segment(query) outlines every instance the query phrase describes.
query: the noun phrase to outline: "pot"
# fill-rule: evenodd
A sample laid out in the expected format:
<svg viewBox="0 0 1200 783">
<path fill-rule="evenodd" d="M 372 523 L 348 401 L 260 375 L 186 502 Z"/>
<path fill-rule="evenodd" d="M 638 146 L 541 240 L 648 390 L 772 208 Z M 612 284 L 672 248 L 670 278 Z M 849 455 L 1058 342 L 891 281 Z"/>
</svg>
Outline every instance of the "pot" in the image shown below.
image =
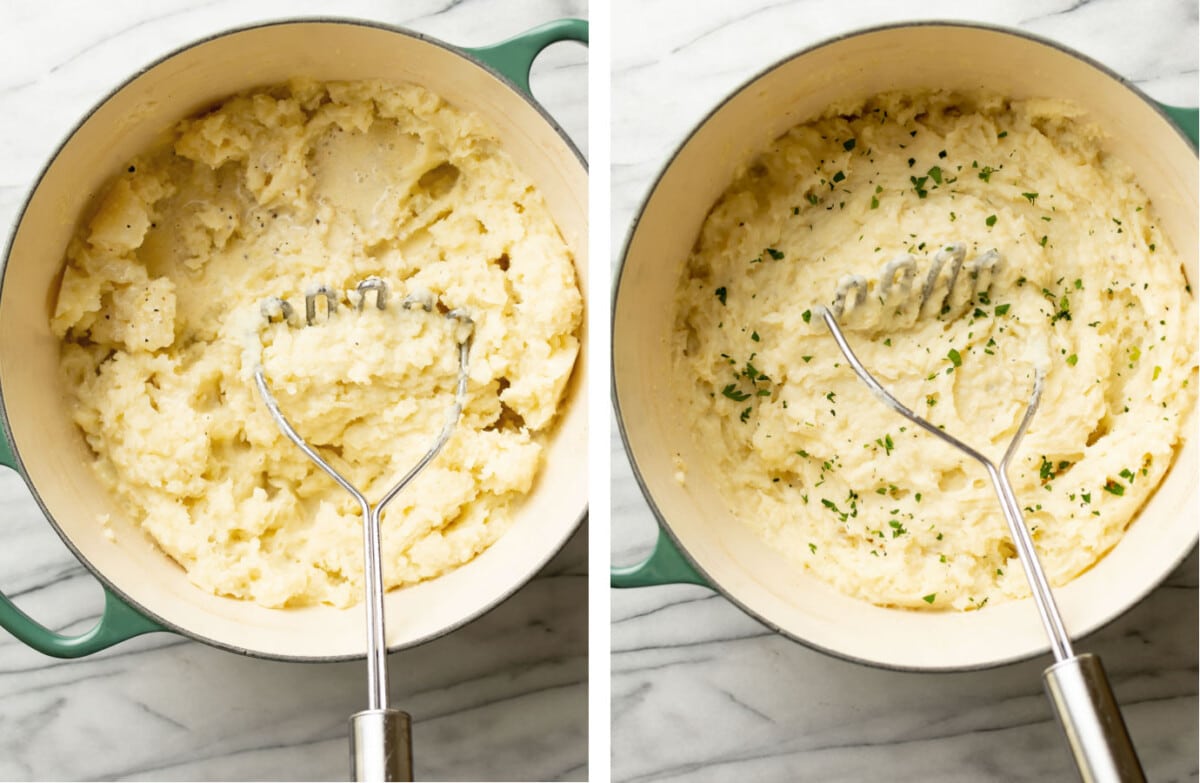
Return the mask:
<svg viewBox="0 0 1200 783">
<path fill-rule="evenodd" d="M 671 409 L 662 369 L 671 365 L 672 302 L 683 264 L 707 214 L 742 165 L 790 127 L 819 115 L 827 106 L 889 90 L 918 88 L 987 89 L 1015 97 L 1047 96 L 1071 99 L 1110 134 L 1108 150 L 1134 167 L 1181 259 L 1193 287 L 1197 280 L 1197 110 L 1161 107 L 1105 67 L 1057 44 L 1001 28 L 936 22 L 874 28 L 841 37 L 801 52 L 767 69 L 714 109 L 677 150 L 653 186 L 628 237 L 614 294 L 612 343 L 615 406 L 620 429 L 636 478 L 662 528 L 653 555 L 637 566 L 614 569 L 612 583 L 619 587 L 685 582 L 710 585 L 765 624 L 802 643 L 840 657 L 882 667 L 905 670 L 960 670 L 993 666 L 1047 652 L 1048 643 L 1030 598 L 969 613 L 919 612 L 878 607 L 840 593 L 791 564 L 726 511 L 727 505 L 702 476 L 705 456 L 690 437 L 688 421 Z M 1169 574 L 1194 547 L 1197 535 L 1197 444 L 1189 438 L 1166 479 L 1115 548 L 1090 570 L 1055 592 L 1069 632 L 1076 638 L 1097 629 L 1135 604 Z M 674 479 L 676 454 L 693 469 L 686 487 Z"/>
<path fill-rule="evenodd" d="M 184 47 L 135 75 L 83 118 L 44 169 L 25 205 L 7 251 L 0 283 L 0 412 L 4 435 L 0 463 L 19 471 L 49 521 L 76 556 L 106 588 L 105 610 L 94 630 L 68 638 L 47 630 L 0 595 L 0 625 L 43 653 L 64 657 L 85 655 L 141 633 L 165 629 L 241 653 L 278 659 L 326 660 L 364 656 L 363 608 L 338 609 L 327 606 L 280 610 L 207 594 L 189 583 L 182 569 L 165 555 L 117 508 L 92 473 L 85 441 L 72 422 L 58 378 L 58 344 L 49 327 L 67 244 L 91 201 L 119 167 L 176 122 L 236 92 L 302 75 L 323 81 L 380 78 L 419 83 L 458 106 L 479 113 L 491 126 L 516 164 L 538 185 L 576 261 L 578 280 L 587 298 L 587 172 L 581 154 L 529 95 L 528 74 L 535 56 L 548 45 L 561 40 L 587 41 L 587 23 L 580 20 L 557 20 L 493 46 L 461 50 L 418 33 L 356 21 L 323 19 L 278 22 L 231 31 Z M 386 594 L 388 649 L 409 647 L 445 633 L 482 614 L 517 590 L 564 544 L 586 513 L 586 422 L 586 356 L 581 352 L 538 480 L 505 535 L 472 562 L 437 579 Z M 109 513 L 118 543 L 106 540 L 96 518 Z"/>
</svg>

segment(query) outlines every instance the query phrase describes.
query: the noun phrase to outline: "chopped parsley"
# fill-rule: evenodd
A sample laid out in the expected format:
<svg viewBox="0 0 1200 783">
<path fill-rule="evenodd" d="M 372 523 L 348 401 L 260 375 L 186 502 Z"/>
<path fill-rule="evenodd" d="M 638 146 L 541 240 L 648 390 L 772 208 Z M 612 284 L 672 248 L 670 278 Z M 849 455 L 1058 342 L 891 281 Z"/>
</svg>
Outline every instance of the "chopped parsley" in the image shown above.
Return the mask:
<svg viewBox="0 0 1200 783">
<path fill-rule="evenodd" d="M 961 367 L 962 361 L 961 354 L 956 349 L 952 348 L 948 351 L 947 357 L 952 363 L 954 367 Z"/>
<path fill-rule="evenodd" d="M 811 310 L 806 310 L 800 315 L 806 324 L 811 322 L 811 314 L 812 316 Z"/>
<path fill-rule="evenodd" d="M 1021 195 L 1028 200 L 1031 205 L 1034 205 L 1039 194 L 1036 192 L 1025 192 L 1021 194 Z"/>
<path fill-rule="evenodd" d="M 837 183 L 843 181 L 846 177 L 843 171 L 840 170 L 834 174 L 832 178 L 832 183 Z"/>
<path fill-rule="evenodd" d="M 1124 485 L 1114 480 L 1108 479 L 1103 487 L 1104 490 L 1116 496 L 1123 496 L 1125 489 Z"/>
<path fill-rule="evenodd" d="M 726 397 L 738 402 L 742 402 L 751 397 L 751 393 L 743 392 L 738 389 L 736 384 L 731 383 L 722 389 L 722 394 Z"/>
<path fill-rule="evenodd" d="M 994 213 L 985 219 L 985 223 L 989 228 L 995 225 L 997 221 L 997 217 Z"/>
<path fill-rule="evenodd" d="M 931 605 L 933 604 L 936 599 L 936 593 L 932 593 L 922 597 L 922 600 Z"/>
<path fill-rule="evenodd" d="M 724 286 L 718 287 L 715 291 L 715 295 L 718 299 L 722 305 L 725 305 L 727 300 L 727 288 Z"/>
<path fill-rule="evenodd" d="M 985 166 L 978 172 L 978 177 L 985 182 L 990 182 L 990 176 L 994 173 L 994 169 L 989 166 Z"/>
<path fill-rule="evenodd" d="M 994 311 L 996 316 L 1001 316 L 1006 314 L 1010 310 L 1011 305 L 1007 303 L 1000 305 L 996 306 Z"/>
<path fill-rule="evenodd" d="M 847 151 L 851 151 L 855 148 L 856 144 L 856 139 L 851 138 L 843 143 L 843 148 Z"/>
</svg>

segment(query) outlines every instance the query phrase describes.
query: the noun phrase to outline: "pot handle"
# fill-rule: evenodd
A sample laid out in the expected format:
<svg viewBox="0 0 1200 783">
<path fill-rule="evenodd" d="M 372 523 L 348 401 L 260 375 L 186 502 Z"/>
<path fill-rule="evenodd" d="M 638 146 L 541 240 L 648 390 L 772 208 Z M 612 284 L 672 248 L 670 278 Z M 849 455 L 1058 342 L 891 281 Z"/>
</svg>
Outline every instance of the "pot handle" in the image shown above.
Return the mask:
<svg viewBox="0 0 1200 783">
<path fill-rule="evenodd" d="M 534 61 L 540 52 L 551 44 L 566 40 L 573 40 L 588 44 L 589 36 L 589 26 L 587 21 L 580 19 L 561 19 L 546 23 L 494 45 L 463 50 L 498 71 L 512 82 L 523 92 L 530 96 L 529 74 Z"/>
<path fill-rule="evenodd" d="M 0 626 L 26 645 L 44 654 L 60 658 L 75 658 L 85 656 L 139 635 L 168 629 L 137 611 L 108 589 L 104 588 L 104 611 L 96 626 L 79 636 L 62 635 L 42 625 L 21 610 L 6 596 L 0 593 Z M 17 464 L 6 432 L 0 439 L 0 464 L 17 471 Z"/>
<path fill-rule="evenodd" d="M 1192 107 L 1180 107 L 1159 103 L 1161 109 L 1184 133 L 1192 142 L 1194 146 L 1200 145 L 1200 108 Z"/>
<path fill-rule="evenodd" d="M 710 583 L 693 565 L 664 530 L 660 526 L 658 537 L 653 551 L 648 558 L 641 563 L 633 566 L 613 567 L 610 571 L 610 583 L 613 588 L 627 588 L 673 584 L 694 584 L 711 588 Z"/>
</svg>

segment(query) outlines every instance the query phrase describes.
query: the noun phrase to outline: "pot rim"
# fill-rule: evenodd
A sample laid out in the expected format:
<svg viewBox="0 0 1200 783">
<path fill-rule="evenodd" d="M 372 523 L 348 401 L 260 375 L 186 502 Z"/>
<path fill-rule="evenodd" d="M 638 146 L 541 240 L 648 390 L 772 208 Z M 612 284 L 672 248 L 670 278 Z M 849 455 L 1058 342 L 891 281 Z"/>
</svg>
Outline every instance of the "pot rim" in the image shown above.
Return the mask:
<svg viewBox="0 0 1200 783">
<path fill-rule="evenodd" d="M 310 17 L 287 17 L 239 25 L 206 35 L 174 48 L 140 68 L 110 89 L 73 124 L 55 147 L 34 178 L 11 224 L 0 261 L 0 292 L 7 274 L 13 243 L 30 205 L 51 166 L 83 126 L 109 101 L 143 75 L 181 54 L 220 38 L 265 28 L 313 24 L 371 28 L 411 38 L 436 46 L 485 70 L 532 107 L 567 146 L 587 174 L 587 160 L 565 131 L 533 96 L 523 91 L 506 75 L 465 48 L 453 45 L 435 37 L 397 25 L 356 18 L 319 15 Z M 71 553 L 104 588 L 140 614 L 162 626 L 165 630 L 211 646 L 253 658 L 304 663 L 334 662 L 365 659 L 367 652 L 325 656 L 285 655 L 264 653 L 191 631 L 148 609 L 119 588 L 90 561 L 66 534 L 49 510 L 27 473 L 10 425 L 2 384 L 0 384 L 0 428 L 11 449 L 15 470 L 26 485 L 42 514 Z M 487 614 L 530 582 L 565 546 L 588 516 L 589 504 L 585 500 L 583 508 L 559 541 L 553 543 L 536 562 L 527 577 L 495 596 L 474 612 L 456 619 L 445 627 L 410 641 L 387 646 L 388 653 L 420 646 L 450 633 Z M 357 603 L 350 612 L 362 606 Z"/>
<path fill-rule="evenodd" d="M 849 39 L 886 31 L 926 27 L 946 27 L 988 31 L 1037 43 L 1079 60 L 1126 88 L 1163 119 L 1196 152 L 1197 146 L 1168 116 L 1161 105 L 1130 81 L 1102 63 L 1057 41 L 1003 25 L 961 20 L 932 19 L 889 23 L 858 28 L 824 39 L 786 56 L 761 69 L 737 86 L 701 117 L 670 154 L 653 179 L 627 231 L 615 271 L 616 277 L 610 300 L 610 345 L 614 343 L 616 328 L 616 311 L 631 244 L 648 204 L 683 150 L 703 128 L 735 98 L 768 75 L 813 52 Z M 686 560 L 712 589 L 752 618 L 773 631 L 812 650 L 846 661 L 879 669 L 912 673 L 940 673 L 982 671 L 1032 659 L 1050 653 L 1049 640 L 1031 651 L 981 663 L 952 666 L 917 667 L 870 660 L 831 649 L 794 634 L 767 619 L 756 610 L 732 595 L 693 558 L 662 512 L 650 491 L 640 466 L 633 454 L 617 388 L 615 351 L 610 351 L 610 392 L 618 431 L 635 480 L 661 530 Z M 1087 638 L 1129 613 L 1162 584 L 1162 580 L 1135 597 L 1126 607 L 1084 634 L 1072 637 L 1072 642 Z M 1177 569 L 1198 547 L 1194 538 L 1193 543 L 1171 565 L 1169 573 Z"/>
</svg>

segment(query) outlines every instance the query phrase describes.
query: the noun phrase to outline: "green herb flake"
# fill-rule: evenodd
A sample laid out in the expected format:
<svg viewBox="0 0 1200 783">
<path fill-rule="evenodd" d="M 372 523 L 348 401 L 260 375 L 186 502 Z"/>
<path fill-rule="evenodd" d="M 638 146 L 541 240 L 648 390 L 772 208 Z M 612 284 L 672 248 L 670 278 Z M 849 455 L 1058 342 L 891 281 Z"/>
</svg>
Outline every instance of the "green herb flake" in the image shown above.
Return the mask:
<svg viewBox="0 0 1200 783">
<path fill-rule="evenodd" d="M 723 286 L 719 287 L 715 291 L 715 295 L 718 299 L 722 305 L 725 305 L 727 300 L 727 288 Z"/>
<path fill-rule="evenodd" d="M 1163 367 L 1156 365 L 1153 369 L 1152 381 L 1157 379 L 1161 373 Z"/>
<path fill-rule="evenodd" d="M 760 337 L 757 331 L 752 331 L 751 338 L 752 341 L 758 342 L 760 341 Z"/>
<path fill-rule="evenodd" d="M 1043 248 L 1047 246 L 1048 240 L 1048 235 L 1043 235 L 1043 236 L 1039 241 L 1040 246 L 1044 247 Z"/>
<path fill-rule="evenodd" d="M 928 171 L 928 175 L 936 184 L 941 185 L 943 182 L 942 171 L 939 166 L 933 166 Z"/>
<path fill-rule="evenodd" d="M 856 144 L 856 139 L 851 138 L 843 143 L 843 148 L 847 151 L 851 151 L 855 148 Z"/>
<path fill-rule="evenodd" d="M 1104 490 L 1116 496 L 1123 496 L 1125 489 L 1124 485 L 1114 480 L 1108 479 L 1103 487 Z"/>
<path fill-rule="evenodd" d="M 752 395 L 748 393 L 740 391 L 735 384 L 729 384 L 723 388 L 722 393 L 724 396 L 735 401 L 740 402 L 744 401 Z"/>
<path fill-rule="evenodd" d="M 1008 133 L 1007 131 L 1002 131 L 997 134 L 997 138 L 1000 139 L 1007 137 Z"/>
<path fill-rule="evenodd" d="M 806 198 L 810 204 L 816 206 L 819 202 L 819 198 L 813 193 L 806 194 Z"/>
<path fill-rule="evenodd" d="M 870 209 L 874 210 L 878 208 L 880 203 L 877 196 L 872 196 L 870 203 Z"/>
<path fill-rule="evenodd" d="M 1072 354 L 1066 358 L 1066 363 L 1070 366 L 1074 366 L 1077 364 L 1078 358 L 1076 354 Z"/>
<path fill-rule="evenodd" d="M 813 356 L 811 355 L 804 355 L 806 356 L 802 356 L 802 360 L 806 363 L 808 363 L 812 360 Z"/>
<path fill-rule="evenodd" d="M 774 248 L 766 248 L 765 251 L 773 260 L 780 260 L 784 258 L 785 254 L 781 251 Z"/>
<path fill-rule="evenodd" d="M 809 548 L 811 553 L 814 554 L 817 552 L 817 548 L 815 544 L 815 543 L 810 542 L 808 545 Z"/>
<path fill-rule="evenodd" d="M 985 219 L 985 223 L 989 228 L 995 225 L 997 221 L 997 216 L 994 214 L 989 216 Z"/>
<path fill-rule="evenodd" d="M 810 310 L 805 310 L 801 315 L 801 316 L 805 323 L 810 323 L 812 314 Z"/>
<path fill-rule="evenodd" d="M 945 150 L 941 150 L 938 154 L 939 159 L 945 159 L 947 156 L 947 151 Z"/>
<path fill-rule="evenodd" d="M 932 593 L 922 597 L 922 600 L 931 605 L 933 604 L 936 599 L 936 593 Z"/>
<path fill-rule="evenodd" d="M 948 352 L 947 356 L 952 363 L 954 367 L 961 367 L 962 361 L 960 353 L 956 349 L 952 348 Z"/>
<path fill-rule="evenodd" d="M 985 182 L 990 182 L 990 178 L 994 171 L 992 167 L 988 166 L 984 166 L 978 173 L 978 177 Z"/>
<path fill-rule="evenodd" d="M 1021 194 L 1021 195 L 1028 200 L 1031 205 L 1034 205 L 1039 194 L 1036 192 L 1025 192 Z"/>
<path fill-rule="evenodd" d="M 832 183 L 837 183 L 847 179 L 843 171 L 840 170 L 834 174 L 832 178 Z"/>
<path fill-rule="evenodd" d="M 994 311 L 996 316 L 1002 316 L 1008 313 L 1010 309 L 1011 305 L 1008 303 L 996 306 Z"/>
</svg>

